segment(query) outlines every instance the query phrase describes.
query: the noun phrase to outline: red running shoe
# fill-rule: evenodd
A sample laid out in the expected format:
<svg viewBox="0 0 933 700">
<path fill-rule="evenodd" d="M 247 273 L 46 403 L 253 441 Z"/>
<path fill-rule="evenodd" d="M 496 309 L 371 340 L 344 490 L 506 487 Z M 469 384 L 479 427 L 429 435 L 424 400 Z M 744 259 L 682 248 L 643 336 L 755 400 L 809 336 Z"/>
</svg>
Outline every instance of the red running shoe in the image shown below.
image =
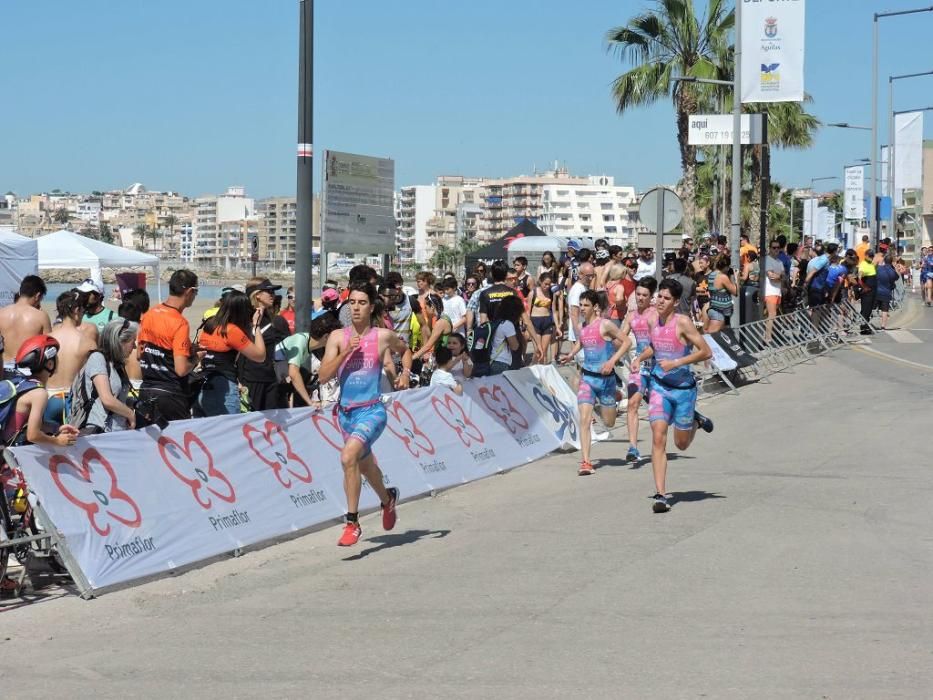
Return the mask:
<svg viewBox="0 0 933 700">
<path fill-rule="evenodd" d="M 393 529 L 397 521 L 396 507 L 399 495 L 398 488 L 391 487 L 387 489 L 389 496 L 388 504 L 382 505 L 382 521 L 384 530 L 389 531 Z"/>
<path fill-rule="evenodd" d="M 338 546 L 351 546 L 357 543 L 361 536 L 361 528 L 358 522 L 347 522 L 340 538 L 338 541 Z"/>
<path fill-rule="evenodd" d="M 581 464 L 577 474 L 580 476 L 591 475 L 595 473 L 595 470 L 591 462 L 585 461 L 581 461 Z"/>
</svg>

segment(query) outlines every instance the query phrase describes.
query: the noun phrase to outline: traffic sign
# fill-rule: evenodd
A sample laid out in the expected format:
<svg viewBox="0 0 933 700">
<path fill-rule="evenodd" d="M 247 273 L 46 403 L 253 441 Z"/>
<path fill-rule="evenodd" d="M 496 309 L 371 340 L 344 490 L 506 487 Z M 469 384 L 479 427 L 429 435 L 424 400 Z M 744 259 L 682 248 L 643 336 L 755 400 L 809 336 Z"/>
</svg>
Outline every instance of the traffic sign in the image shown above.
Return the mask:
<svg viewBox="0 0 933 700">
<path fill-rule="evenodd" d="M 678 226 L 683 218 L 683 205 L 681 199 L 674 191 L 664 187 L 657 187 L 647 192 L 642 198 L 639 209 L 640 221 L 651 231 L 657 233 L 668 233 Z"/>
</svg>

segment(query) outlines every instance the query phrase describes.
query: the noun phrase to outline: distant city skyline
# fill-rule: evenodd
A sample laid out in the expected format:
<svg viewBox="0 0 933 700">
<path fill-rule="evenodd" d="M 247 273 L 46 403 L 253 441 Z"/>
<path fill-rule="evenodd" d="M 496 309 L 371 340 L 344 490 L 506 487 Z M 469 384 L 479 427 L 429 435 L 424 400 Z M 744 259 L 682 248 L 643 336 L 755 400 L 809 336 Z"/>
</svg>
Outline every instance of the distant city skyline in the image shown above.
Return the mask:
<svg viewBox="0 0 933 700">
<path fill-rule="evenodd" d="M 19 67 L 5 75 L 0 131 L 4 138 L 0 169 L 0 190 L 25 194 L 56 189 L 83 192 L 123 189 L 137 181 L 154 190 L 173 190 L 194 197 L 222 192 L 230 185 L 243 185 L 254 198 L 295 195 L 298 2 L 254 3 L 243 0 L 115 4 L 102 0 L 81 3 L 17 3 L 4 8 L 6 64 Z M 577 175 L 607 174 L 642 191 L 656 183 L 675 183 L 680 175 L 671 104 L 665 102 L 618 118 L 609 94 L 610 81 L 626 67 L 605 49 L 604 32 L 650 6 L 646 3 L 593 0 L 573 6 L 517 0 L 506 5 L 478 0 L 465 10 L 414 0 L 404 3 L 317 3 L 315 23 L 315 149 L 318 159 L 326 148 L 394 158 L 397 186 L 433 183 L 437 176 L 508 177 L 549 169 L 555 160 Z M 810 1 L 807 13 L 807 91 L 815 99 L 808 109 L 823 121 L 870 125 L 870 18 L 878 4 L 865 0 L 839 5 Z M 806 186 L 812 177 L 840 175 L 840 182 L 823 182 L 827 189 L 841 185 L 842 166 L 869 155 L 868 132 L 823 128 L 809 151 L 774 151 L 772 176 L 784 186 Z M 933 13 L 882 23 L 880 79 L 882 142 L 886 141 L 887 75 L 933 69 L 926 42 L 933 25 Z M 926 107 L 933 77 L 898 82 L 895 109 Z M 927 117 L 924 136 L 933 139 L 933 118 Z"/>
</svg>

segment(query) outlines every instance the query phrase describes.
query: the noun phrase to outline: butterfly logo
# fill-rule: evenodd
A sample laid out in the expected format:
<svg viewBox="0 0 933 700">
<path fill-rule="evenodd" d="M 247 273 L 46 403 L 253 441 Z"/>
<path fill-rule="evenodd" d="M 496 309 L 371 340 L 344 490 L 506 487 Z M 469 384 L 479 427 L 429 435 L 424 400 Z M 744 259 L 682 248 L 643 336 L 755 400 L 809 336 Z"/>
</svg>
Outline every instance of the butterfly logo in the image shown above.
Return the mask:
<svg viewBox="0 0 933 700">
<path fill-rule="evenodd" d="M 243 427 L 243 433 L 246 438 L 251 450 L 267 465 L 271 468 L 276 478 L 283 487 L 290 489 L 293 483 L 291 476 L 303 483 L 308 484 L 312 482 L 312 475 L 308 466 L 293 450 L 285 430 L 279 425 L 267 419 L 261 428 L 249 423 Z"/>
<path fill-rule="evenodd" d="M 486 408 L 514 435 L 521 430 L 527 430 L 529 426 L 527 419 L 517 410 L 501 385 L 496 384 L 491 387 L 483 385 L 479 390 L 479 397 Z"/>
<path fill-rule="evenodd" d="M 780 64 L 778 63 L 774 63 L 770 64 L 761 64 L 761 72 L 767 74 L 775 72 L 778 68 Z"/>
<path fill-rule="evenodd" d="M 392 401 L 387 408 L 387 413 L 390 418 L 387 424 L 388 429 L 403 442 L 406 448 L 413 457 L 419 457 L 423 454 L 435 455 L 435 448 L 431 440 L 417 427 L 411 414 L 400 401 Z"/>
<path fill-rule="evenodd" d="M 80 467 L 65 455 L 55 455 L 50 459 L 49 468 L 52 479 L 65 498 L 84 512 L 93 530 L 101 536 L 110 534 L 112 521 L 131 528 L 138 528 L 142 521 L 140 509 L 130 495 L 120 488 L 117 476 L 111 464 L 94 448 L 84 451 Z M 64 476 L 73 477 L 66 480 Z"/>
<path fill-rule="evenodd" d="M 431 398 L 433 407 L 440 418 L 451 428 L 455 431 L 462 442 L 467 448 L 474 442 L 481 443 L 485 441 L 483 435 L 466 415 L 463 409 L 449 392 L 442 400 L 436 396 Z"/>
<path fill-rule="evenodd" d="M 237 500 L 234 487 L 223 472 L 214 465 L 213 457 L 199 437 L 190 431 L 186 431 L 181 445 L 173 439 L 163 435 L 158 439 L 158 448 L 163 461 L 176 478 L 189 487 L 196 502 L 204 509 L 210 509 L 213 504 L 212 496 L 228 503 L 233 503 Z"/>
<path fill-rule="evenodd" d="M 329 414 L 321 412 L 316 412 L 312 414 L 311 419 L 315 427 L 319 433 L 329 445 L 339 452 L 342 451 L 345 441 L 344 435 L 339 425 L 335 407 L 333 413 Z"/>
<path fill-rule="evenodd" d="M 544 392 L 538 387 L 534 387 L 533 392 L 535 398 L 542 407 L 546 410 L 557 425 L 555 431 L 558 439 L 564 440 L 564 433 L 567 432 L 569 442 L 577 440 L 577 430 L 573 415 L 566 405 L 557 399 L 553 394 Z"/>
</svg>

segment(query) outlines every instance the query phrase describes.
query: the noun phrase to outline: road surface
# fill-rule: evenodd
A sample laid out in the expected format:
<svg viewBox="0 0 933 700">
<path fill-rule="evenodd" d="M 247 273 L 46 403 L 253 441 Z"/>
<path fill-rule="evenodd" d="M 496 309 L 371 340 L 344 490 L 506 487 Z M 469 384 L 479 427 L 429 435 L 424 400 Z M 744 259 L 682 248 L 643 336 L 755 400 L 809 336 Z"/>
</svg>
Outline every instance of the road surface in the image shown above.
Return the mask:
<svg viewBox="0 0 933 700">
<path fill-rule="evenodd" d="M 678 501 L 668 515 L 652 514 L 650 464 L 624 464 L 625 430 L 593 450 L 602 467 L 593 477 L 576 477 L 577 455 L 563 454 L 438 496 L 401 505 L 398 530 L 385 535 L 374 517 L 363 519 L 364 539 L 354 550 L 336 548 L 337 527 L 185 573 L 84 601 L 66 594 L 0 613 L 0 673 L 5 689 L 33 697 L 99 697 L 490 698 L 862 698 L 929 697 L 933 683 L 933 471 L 930 460 L 933 431 L 933 330 L 933 310 L 920 309 L 908 326 L 919 342 L 884 336 L 857 350 L 847 349 L 705 404 L 717 427 L 713 435 L 700 434 L 688 454 L 672 459 L 669 485 Z"/>
</svg>

